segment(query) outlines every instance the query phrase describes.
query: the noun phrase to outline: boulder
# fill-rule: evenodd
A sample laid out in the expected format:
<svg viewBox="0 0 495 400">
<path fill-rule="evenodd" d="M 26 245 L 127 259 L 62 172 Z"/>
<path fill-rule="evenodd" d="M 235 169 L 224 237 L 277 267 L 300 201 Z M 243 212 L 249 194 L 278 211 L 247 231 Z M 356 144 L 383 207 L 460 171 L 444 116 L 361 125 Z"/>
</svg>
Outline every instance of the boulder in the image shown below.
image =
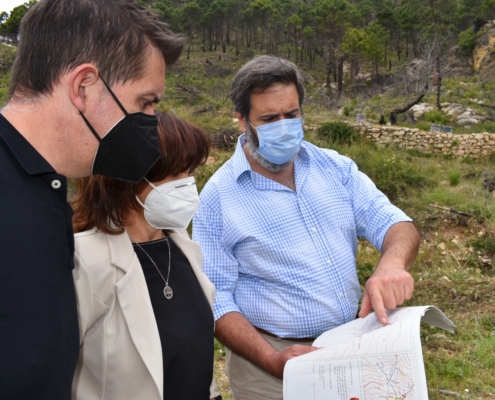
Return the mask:
<svg viewBox="0 0 495 400">
<path fill-rule="evenodd" d="M 495 21 L 491 21 L 483 26 L 478 33 L 478 37 L 475 48 L 473 52 L 473 62 L 474 70 L 485 76 L 495 77 Z"/>
<path fill-rule="evenodd" d="M 415 105 L 409 110 L 413 112 L 415 118 L 417 119 L 422 117 L 426 112 L 431 111 L 435 108 L 434 106 L 428 103 L 420 103 Z"/>
</svg>

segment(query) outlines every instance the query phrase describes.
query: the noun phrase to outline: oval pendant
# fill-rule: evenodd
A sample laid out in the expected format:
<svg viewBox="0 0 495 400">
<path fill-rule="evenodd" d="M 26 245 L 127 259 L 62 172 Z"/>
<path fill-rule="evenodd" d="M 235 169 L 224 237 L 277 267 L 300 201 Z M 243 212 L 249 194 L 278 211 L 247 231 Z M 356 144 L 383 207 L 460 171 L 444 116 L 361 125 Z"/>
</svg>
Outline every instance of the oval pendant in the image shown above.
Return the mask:
<svg viewBox="0 0 495 400">
<path fill-rule="evenodd" d="M 170 286 L 166 285 L 163 292 L 166 299 L 171 299 L 173 295 L 173 291 Z"/>
</svg>

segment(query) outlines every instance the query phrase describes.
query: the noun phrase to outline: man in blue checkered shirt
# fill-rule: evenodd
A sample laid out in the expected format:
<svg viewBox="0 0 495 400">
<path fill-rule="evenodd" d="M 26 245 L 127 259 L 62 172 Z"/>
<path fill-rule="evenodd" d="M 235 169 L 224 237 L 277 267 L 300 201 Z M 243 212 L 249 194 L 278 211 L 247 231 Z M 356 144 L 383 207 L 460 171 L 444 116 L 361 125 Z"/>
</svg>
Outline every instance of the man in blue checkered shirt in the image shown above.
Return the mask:
<svg viewBox="0 0 495 400">
<path fill-rule="evenodd" d="M 244 136 L 240 136 L 234 156 L 214 174 L 201 193 L 201 204 L 193 222 L 193 239 L 202 244 L 205 272 L 216 286 L 217 294 L 214 306 L 217 338 L 227 346 L 227 373 L 234 399 L 282 399 L 282 376 L 286 360 L 316 349 L 310 345 L 314 338 L 326 331 L 356 318 L 361 292 L 356 271 L 357 237 L 364 237 L 383 253 L 372 276 L 366 284 L 359 317 L 369 315 L 372 306 L 383 325 L 388 323 L 386 309 L 390 310 L 412 297 L 414 282 L 409 272 L 419 248 L 419 236 L 409 217 L 390 203 L 367 176 L 359 172 L 353 161 L 331 150 L 319 148 L 302 140 L 302 106 L 304 98 L 303 78 L 293 63 L 273 56 L 260 56 L 247 63 L 234 78 L 231 95 Z"/>
</svg>

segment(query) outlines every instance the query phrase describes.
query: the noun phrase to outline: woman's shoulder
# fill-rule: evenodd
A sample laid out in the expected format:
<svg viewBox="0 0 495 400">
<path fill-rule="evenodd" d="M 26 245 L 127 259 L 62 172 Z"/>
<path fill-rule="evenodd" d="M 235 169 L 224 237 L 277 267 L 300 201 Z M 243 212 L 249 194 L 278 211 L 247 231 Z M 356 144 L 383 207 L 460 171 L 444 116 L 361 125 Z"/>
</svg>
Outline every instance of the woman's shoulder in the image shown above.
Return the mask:
<svg viewBox="0 0 495 400">
<path fill-rule="evenodd" d="M 169 236 L 171 240 L 179 246 L 182 250 L 195 249 L 198 244 L 192 240 L 189 233 L 184 229 L 175 229 L 170 231 L 169 232 Z"/>
<path fill-rule="evenodd" d="M 103 262 L 110 262 L 115 261 L 120 265 L 122 263 L 126 264 L 132 257 L 134 253 L 130 239 L 126 232 L 118 234 L 108 234 L 94 228 L 86 231 L 79 232 L 74 235 L 75 239 L 75 252 L 77 257 L 83 261 L 86 266 L 97 265 Z"/>
<path fill-rule="evenodd" d="M 125 231 L 121 234 L 113 235 L 102 232 L 95 229 L 86 231 L 75 234 L 75 266 L 74 273 L 76 289 L 90 287 L 90 292 L 99 299 L 99 301 L 107 305 L 112 303 L 114 296 L 114 286 L 118 280 L 124 276 L 133 260 L 135 254 L 130 239 Z"/>
<path fill-rule="evenodd" d="M 94 228 L 91 229 L 74 234 L 75 244 L 75 248 L 76 254 L 80 254 L 84 255 L 89 252 L 94 253 L 94 250 L 97 249 L 108 248 L 107 234 Z"/>
<path fill-rule="evenodd" d="M 85 231 L 75 233 L 74 236 L 76 245 L 83 245 L 87 243 L 108 243 L 112 244 L 115 243 L 120 244 L 130 242 L 129 237 L 125 231 L 121 233 L 113 234 L 109 234 L 95 228 L 90 229 Z"/>
</svg>

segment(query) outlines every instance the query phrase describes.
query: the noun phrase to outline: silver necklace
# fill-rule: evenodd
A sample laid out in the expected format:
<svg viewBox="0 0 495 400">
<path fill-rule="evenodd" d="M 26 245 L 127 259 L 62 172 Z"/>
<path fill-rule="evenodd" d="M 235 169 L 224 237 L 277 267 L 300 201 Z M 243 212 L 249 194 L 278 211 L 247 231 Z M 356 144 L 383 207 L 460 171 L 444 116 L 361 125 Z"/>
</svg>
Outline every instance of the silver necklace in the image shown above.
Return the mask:
<svg viewBox="0 0 495 400">
<path fill-rule="evenodd" d="M 168 238 L 165 238 L 166 243 L 167 241 L 169 259 L 168 260 L 168 268 L 167 279 L 165 279 L 154 261 L 138 242 L 131 238 L 131 239 L 147 256 L 155 267 L 161 277 L 165 283 L 165 287 L 163 291 L 163 293 L 166 299 L 171 299 L 173 296 L 173 292 L 172 288 L 168 285 L 169 277 L 170 277 L 171 263 L 171 254 L 170 245 L 168 241 Z"/>
</svg>

